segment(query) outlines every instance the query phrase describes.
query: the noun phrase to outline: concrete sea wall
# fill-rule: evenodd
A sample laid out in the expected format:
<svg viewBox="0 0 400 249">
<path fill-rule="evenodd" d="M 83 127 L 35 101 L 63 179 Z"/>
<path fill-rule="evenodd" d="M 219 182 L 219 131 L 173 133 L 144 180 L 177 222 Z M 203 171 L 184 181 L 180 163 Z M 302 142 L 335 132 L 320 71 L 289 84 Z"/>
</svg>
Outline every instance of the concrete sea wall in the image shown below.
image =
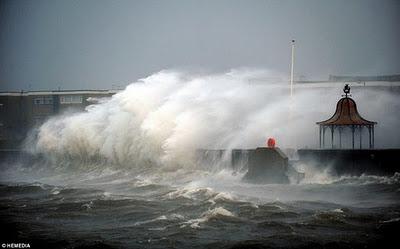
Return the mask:
<svg viewBox="0 0 400 249">
<path fill-rule="evenodd" d="M 278 148 L 269 148 L 261 147 L 263 148 L 249 149 L 246 150 L 236 149 L 230 151 L 224 150 L 197 150 L 197 159 L 199 164 L 214 167 L 218 167 L 222 165 L 222 167 L 229 167 L 238 172 L 247 172 L 243 179 L 248 182 L 259 183 L 289 183 L 288 173 L 291 172 L 290 167 L 288 164 L 288 157 Z"/>
<path fill-rule="evenodd" d="M 359 175 L 363 174 L 382 175 L 392 175 L 396 172 L 400 172 L 400 149 L 363 149 L 359 150 L 345 149 L 298 149 L 299 161 L 302 163 L 311 164 L 321 168 L 329 168 L 332 174 L 341 175 Z"/>
</svg>

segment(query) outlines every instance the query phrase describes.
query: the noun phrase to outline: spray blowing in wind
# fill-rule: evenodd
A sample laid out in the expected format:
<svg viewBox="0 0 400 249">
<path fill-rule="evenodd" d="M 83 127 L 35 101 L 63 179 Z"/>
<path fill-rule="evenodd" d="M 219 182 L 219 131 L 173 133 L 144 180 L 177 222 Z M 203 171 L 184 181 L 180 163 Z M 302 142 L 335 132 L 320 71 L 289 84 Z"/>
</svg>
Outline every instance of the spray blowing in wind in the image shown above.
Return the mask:
<svg viewBox="0 0 400 249">
<path fill-rule="evenodd" d="M 255 70 L 233 70 L 223 74 L 195 75 L 174 71 L 162 71 L 131 84 L 124 90 L 107 99 L 87 107 L 84 112 L 62 115 L 51 118 L 40 127 L 34 137 L 27 145 L 33 153 L 40 153 L 54 157 L 85 158 L 100 157 L 113 164 L 128 165 L 132 168 L 152 167 L 157 169 L 188 168 L 193 167 L 193 157 L 196 149 L 239 149 L 253 148 L 263 145 L 267 137 L 275 137 L 280 148 L 317 147 L 317 129 L 310 120 L 318 120 L 328 112 L 336 99 L 337 88 L 310 88 L 298 89 L 293 99 L 294 103 L 291 116 L 291 122 L 287 122 L 290 97 L 287 84 L 270 80 L 277 76 L 269 71 Z M 397 98 L 389 93 L 371 91 L 364 88 L 357 96 L 359 102 L 374 100 L 381 102 L 381 106 L 387 106 L 385 112 L 376 110 L 378 106 L 363 111 L 367 117 L 373 114 L 373 119 L 385 120 L 386 113 L 394 113 L 400 104 Z M 377 133 L 377 141 L 387 138 L 386 133 L 392 132 L 399 121 L 383 123 L 382 133 Z M 296 144 L 291 144 L 291 138 L 287 136 L 293 132 L 296 136 Z M 399 141 L 387 139 L 385 143 L 394 145 Z"/>
</svg>

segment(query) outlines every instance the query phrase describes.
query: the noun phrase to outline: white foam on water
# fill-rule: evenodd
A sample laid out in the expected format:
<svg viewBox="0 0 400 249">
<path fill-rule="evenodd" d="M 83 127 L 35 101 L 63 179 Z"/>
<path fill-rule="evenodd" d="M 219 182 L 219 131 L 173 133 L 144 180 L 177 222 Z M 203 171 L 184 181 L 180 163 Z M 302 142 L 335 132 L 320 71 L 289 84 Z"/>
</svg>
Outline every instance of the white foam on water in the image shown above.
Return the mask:
<svg viewBox="0 0 400 249">
<path fill-rule="evenodd" d="M 136 226 L 140 226 L 142 225 L 151 223 L 159 221 L 168 220 L 174 221 L 179 220 L 183 220 L 185 217 L 183 215 L 174 213 L 173 214 L 167 215 L 162 215 L 153 219 L 145 220 L 136 222 L 132 225 Z"/>
<path fill-rule="evenodd" d="M 400 222 L 400 218 L 394 218 L 392 219 L 387 220 L 380 222 L 383 223 L 387 223 Z"/>
<path fill-rule="evenodd" d="M 200 228 L 202 223 L 204 223 L 214 218 L 217 218 L 221 216 L 230 217 L 235 217 L 235 215 L 233 213 L 226 209 L 222 207 L 217 207 L 213 209 L 211 209 L 203 213 L 200 218 L 188 220 L 188 221 L 182 223 L 181 226 L 182 228 L 187 226 L 188 225 L 192 228 Z"/>
<path fill-rule="evenodd" d="M 140 221 L 134 223 L 134 226 L 139 226 L 145 224 L 151 223 L 162 220 L 167 220 L 167 217 L 165 215 L 161 215 L 163 216 L 160 216 L 156 218 L 148 220 Z"/>
</svg>

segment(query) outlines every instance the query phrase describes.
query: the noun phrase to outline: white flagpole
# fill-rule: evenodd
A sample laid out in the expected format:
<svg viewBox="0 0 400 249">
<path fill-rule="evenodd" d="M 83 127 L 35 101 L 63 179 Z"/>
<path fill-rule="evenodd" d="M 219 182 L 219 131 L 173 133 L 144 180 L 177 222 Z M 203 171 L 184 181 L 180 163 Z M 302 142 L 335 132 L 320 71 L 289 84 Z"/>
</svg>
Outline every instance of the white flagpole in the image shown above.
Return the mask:
<svg viewBox="0 0 400 249">
<path fill-rule="evenodd" d="M 295 40 L 292 40 L 291 45 L 291 65 L 290 82 L 290 96 L 292 99 L 293 95 L 293 87 L 294 71 L 294 56 L 295 44 Z"/>
<path fill-rule="evenodd" d="M 293 123 L 293 113 L 294 109 L 293 91 L 294 71 L 294 60 L 295 44 L 295 40 L 292 40 L 291 43 L 291 55 L 290 74 L 290 91 L 289 110 L 289 123 Z M 296 148 L 297 147 L 296 144 L 295 134 L 294 130 L 290 129 L 288 133 L 289 137 L 290 145 L 292 148 Z"/>
</svg>

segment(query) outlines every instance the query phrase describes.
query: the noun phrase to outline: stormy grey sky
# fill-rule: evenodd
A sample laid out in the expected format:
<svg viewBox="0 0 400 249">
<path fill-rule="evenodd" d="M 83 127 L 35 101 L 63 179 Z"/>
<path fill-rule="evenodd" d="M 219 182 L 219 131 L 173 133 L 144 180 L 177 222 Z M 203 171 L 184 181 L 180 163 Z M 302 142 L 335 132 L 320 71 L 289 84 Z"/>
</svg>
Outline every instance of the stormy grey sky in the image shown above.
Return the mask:
<svg viewBox="0 0 400 249">
<path fill-rule="evenodd" d="M 0 91 L 10 90 L 69 89 L 105 89 L 117 85 L 121 87 L 140 78 L 163 69 L 180 69 L 198 71 L 222 71 L 242 67 L 266 68 L 287 74 L 289 70 L 290 41 L 293 37 L 297 41 L 296 62 L 296 74 L 313 79 L 327 79 L 329 74 L 357 75 L 400 74 L 400 0 L 299 0 L 221 1 L 161 0 L 157 1 L 49 0 L 0 0 Z"/>
</svg>

